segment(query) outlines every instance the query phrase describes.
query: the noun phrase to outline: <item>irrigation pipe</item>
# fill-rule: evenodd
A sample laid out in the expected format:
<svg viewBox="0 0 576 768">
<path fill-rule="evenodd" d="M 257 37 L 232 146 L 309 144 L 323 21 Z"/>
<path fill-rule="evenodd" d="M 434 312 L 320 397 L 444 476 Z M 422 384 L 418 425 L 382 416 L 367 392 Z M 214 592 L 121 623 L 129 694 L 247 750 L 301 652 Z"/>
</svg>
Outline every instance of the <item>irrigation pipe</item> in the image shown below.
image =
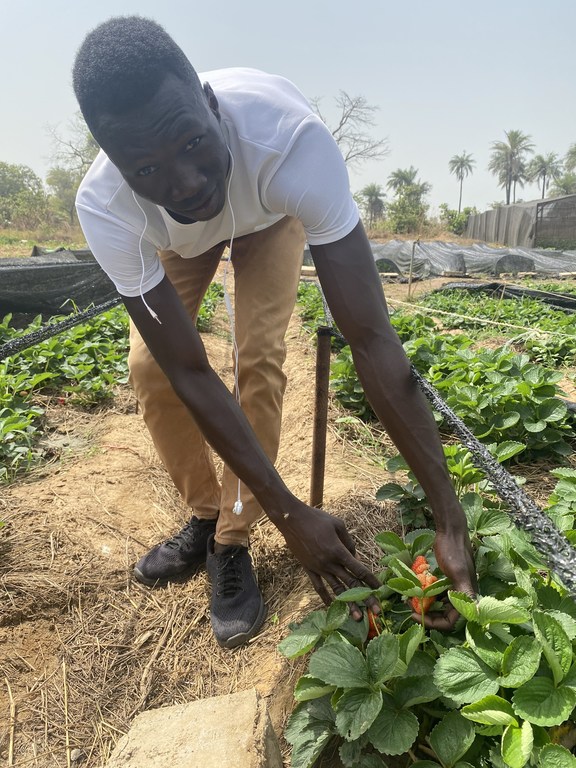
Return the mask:
<svg viewBox="0 0 576 768">
<path fill-rule="evenodd" d="M 511 474 L 502 467 L 442 399 L 433 386 L 417 372 L 412 365 L 412 374 L 433 407 L 442 415 L 453 432 L 470 452 L 474 460 L 475 465 L 484 471 L 502 500 L 508 505 L 510 514 L 516 525 L 528 532 L 536 549 L 543 555 L 550 567 L 561 579 L 573 598 L 576 597 L 576 551 L 549 518 L 517 484 Z"/>
<path fill-rule="evenodd" d="M 122 300 L 120 296 L 76 314 L 74 314 L 64 320 L 54 324 L 46 324 L 42 326 L 37 330 L 22 336 L 13 339 L 0 346 L 0 362 L 6 358 L 14 355 L 29 348 L 46 339 L 55 336 L 76 325 L 88 320 L 97 315 L 112 308 L 120 303 Z"/>
<path fill-rule="evenodd" d="M 444 401 L 432 385 L 418 373 L 415 367 L 411 366 L 412 375 L 431 404 L 444 418 L 453 433 L 471 453 L 475 466 L 483 470 L 499 496 L 508 506 L 510 515 L 516 526 L 524 530 L 530 535 L 533 545 L 545 559 L 549 566 L 560 578 L 572 597 L 576 599 L 576 551 L 551 520 L 517 484 L 513 476 L 497 462 L 487 449 Z M 334 326 L 321 286 L 318 286 L 323 300 L 326 322 L 332 334 L 346 341 Z M 488 321 L 500 325 L 504 324 Z"/>
</svg>

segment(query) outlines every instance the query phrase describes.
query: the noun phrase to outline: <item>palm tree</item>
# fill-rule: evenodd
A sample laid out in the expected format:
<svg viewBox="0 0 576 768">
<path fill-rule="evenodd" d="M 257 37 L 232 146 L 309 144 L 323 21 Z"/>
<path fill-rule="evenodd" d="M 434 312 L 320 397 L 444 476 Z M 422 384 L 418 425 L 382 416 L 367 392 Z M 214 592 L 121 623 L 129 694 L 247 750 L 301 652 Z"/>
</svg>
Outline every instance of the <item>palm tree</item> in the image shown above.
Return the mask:
<svg viewBox="0 0 576 768">
<path fill-rule="evenodd" d="M 498 177 L 499 185 L 505 190 L 506 198 L 506 203 L 508 206 L 512 195 L 515 203 L 516 195 L 516 184 L 522 185 L 527 178 L 526 173 L 526 155 L 531 154 L 534 146 L 531 141 L 531 137 L 518 130 L 505 131 L 507 141 L 497 141 L 492 143 L 492 153 L 488 168 L 492 173 Z"/>
<path fill-rule="evenodd" d="M 544 199 L 547 188 L 551 180 L 555 180 L 561 176 L 563 169 L 562 162 L 556 153 L 549 153 L 546 155 L 537 154 L 530 162 L 527 168 L 527 173 L 529 181 L 537 182 L 542 184 L 542 199 Z"/>
<path fill-rule="evenodd" d="M 576 170 L 576 143 L 573 143 L 569 148 L 566 155 L 564 163 L 566 172 L 571 172 Z"/>
<path fill-rule="evenodd" d="M 411 165 L 409 169 L 398 169 L 394 171 L 388 176 L 387 187 L 396 193 L 407 187 L 413 187 L 416 183 L 416 177 L 419 171 Z"/>
<path fill-rule="evenodd" d="M 549 194 L 552 197 L 559 197 L 565 195 L 569 195 L 576 194 L 576 172 L 567 172 L 556 179 L 552 188 L 550 189 Z"/>
<path fill-rule="evenodd" d="M 371 183 L 364 187 L 359 193 L 363 206 L 368 217 L 368 225 L 371 229 L 375 222 L 383 217 L 384 210 L 384 196 L 381 185 Z"/>
<path fill-rule="evenodd" d="M 462 155 L 454 155 L 449 162 L 449 167 L 450 173 L 454 174 L 460 183 L 458 213 L 459 215 L 461 211 L 462 193 L 463 181 L 470 173 L 471 175 L 475 162 L 471 155 L 463 151 Z"/>
</svg>

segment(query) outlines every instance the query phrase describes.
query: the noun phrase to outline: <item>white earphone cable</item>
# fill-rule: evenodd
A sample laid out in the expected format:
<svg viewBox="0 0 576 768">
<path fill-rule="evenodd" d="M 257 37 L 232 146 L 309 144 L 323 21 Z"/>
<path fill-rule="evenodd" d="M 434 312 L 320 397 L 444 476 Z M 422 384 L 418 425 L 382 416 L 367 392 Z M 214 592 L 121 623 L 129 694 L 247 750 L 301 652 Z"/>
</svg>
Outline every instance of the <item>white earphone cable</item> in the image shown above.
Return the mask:
<svg viewBox="0 0 576 768">
<path fill-rule="evenodd" d="M 234 355 L 234 395 L 239 406 L 241 404 L 239 385 L 239 354 L 235 330 L 235 325 L 234 312 L 229 294 L 227 288 L 228 269 L 231 262 L 236 226 L 235 218 L 230 196 L 230 190 L 234 169 L 234 159 L 231 150 L 227 147 L 231 163 L 230 174 L 227 186 L 227 200 L 231 215 L 232 221 L 232 233 L 229 245 L 229 253 L 225 265 L 223 276 L 223 282 L 224 300 L 228 316 L 232 339 Z M 233 506 L 233 514 L 240 515 L 243 510 L 243 504 L 241 500 L 241 484 L 238 478 L 237 499 Z"/>
</svg>

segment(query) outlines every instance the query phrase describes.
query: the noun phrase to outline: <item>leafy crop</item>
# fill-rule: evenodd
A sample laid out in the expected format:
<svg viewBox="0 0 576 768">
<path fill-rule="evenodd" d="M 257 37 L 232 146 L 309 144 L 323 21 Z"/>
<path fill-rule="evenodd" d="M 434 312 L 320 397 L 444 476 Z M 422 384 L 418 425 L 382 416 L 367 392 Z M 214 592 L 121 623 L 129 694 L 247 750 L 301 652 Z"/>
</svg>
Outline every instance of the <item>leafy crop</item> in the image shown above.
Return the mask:
<svg viewBox="0 0 576 768">
<path fill-rule="evenodd" d="M 207 332 L 210 330 L 214 316 L 224 296 L 224 290 L 221 283 L 211 283 L 204 297 L 199 310 L 196 326 L 200 332 Z"/>
<path fill-rule="evenodd" d="M 442 314 L 440 318 L 443 327 L 447 329 L 464 329 L 484 335 L 492 331 L 493 327 L 482 321 L 487 320 L 510 325 L 510 327 L 498 326 L 498 333 L 507 336 L 517 344 L 521 344 L 533 361 L 553 365 L 563 364 L 572 365 L 576 363 L 576 347 L 574 343 L 576 335 L 576 315 L 555 308 L 536 299 L 525 297 L 520 299 L 494 298 L 472 294 L 466 291 L 454 290 L 430 293 L 419 301 L 420 305 L 454 314 L 454 316 Z M 519 327 L 526 329 L 519 333 Z"/>
<path fill-rule="evenodd" d="M 17 472 L 28 468 L 42 457 L 42 451 L 37 445 L 42 432 L 44 409 L 38 396 L 58 398 L 59 402 L 85 407 L 93 406 L 111 398 L 115 387 L 127 383 L 128 317 L 124 307 L 117 307 L 92 318 L 89 322 L 74 327 L 0 362 L 0 482 L 11 480 Z M 197 325 L 200 330 L 208 330 L 223 294 L 222 284 L 212 283 L 200 307 Z M 39 315 L 25 330 L 17 330 L 11 324 L 12 315 L 7 315 L 0 324 L 0 344 L 40 329 L 43 323 Z M 49 323 L 55 323 L 63 318 L 55 317 Z"/>
<path fill-rule="evenodd" d="M 423 334 L 416 329 L 413 335 L 406 331 L 404 346 L 408 356 L 416 368 L 432 383 L 449 406 L 482 442 L 522 441 L 526 447 L 526 456 L 568 455 L 572 450 L 568 441 L 574 436 L 573 419 L 564 402 L 558 398 L 561 373 L 532 362 L 528 356 L 507 348 L 474 350 L 472 339 L 464 335 Z M 374 416 L 357 376 L 349 347 L 344 347 L 333 363 L 331 371 L 331 382 L 337 398 L 344 406 L 360 417 L 371 420 Z M 394 314 L 393 321 L 402 330 L 399 320 Z M 410 323 L 403 320 L 408 330 Z"/>
<path fill-rule="evenodd" d="M 567 768 L 576 764 L 576 758 L 560 743 L 563 734 L 574 734 L 573 710 L 576 706 L 576 605 L 548 569 L 523 533 L 516 530 L 502 511 L 484 506 L 482 495 L 471 493 L 463 497 L 480 577 L 480 595 L 476 598 L 449 590 L 450 584 L 439 571 L 430 551 L 435 534 L 428 529 L 412 530 L 404 539 L 389 531 L 375 537 L 383 552 L 380 589 L 356 588 L 339 595 L 327 610 L 311 612 L 280 644 L 279 650 L 290 659 L 311 652 L 307 670 L 295 687 L 296 706 L 284 734 L 292 747 L 292 768 L 311 768 L 328 745 L 336 745 L 344 768 L 374 768 L 388 764 L 389 756 L 403 755 L 402 765 L 418 768 L 524 768 Z M 411 619 L 410 598 L 434 598 L 439 609 L 447 599 L 462 615 L 451 635 L 426 630 Z M 365 600 L 371 593 L 380 598 L 383 611 L 375 620 L 376 636 L 369 639 L 368 615 L 359 623 L 350 618 L 346 602 Z M 569 525 L 576 509 L 576 472 L 562 470 L 550 509 L 567 496 L 571 498 L 559 516 Z M 425 554 L 439 580 L 424 588 L 410 566 L 419 555 Z"/>
</svg>

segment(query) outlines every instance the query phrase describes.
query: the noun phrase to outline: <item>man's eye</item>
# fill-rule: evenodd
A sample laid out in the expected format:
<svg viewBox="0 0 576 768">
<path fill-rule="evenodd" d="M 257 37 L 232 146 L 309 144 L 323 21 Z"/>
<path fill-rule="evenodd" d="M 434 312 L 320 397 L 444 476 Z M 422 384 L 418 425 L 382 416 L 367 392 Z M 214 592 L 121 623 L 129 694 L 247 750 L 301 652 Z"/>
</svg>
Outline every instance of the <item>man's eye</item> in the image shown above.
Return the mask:
<svg viewBox="0 0 576 768">
<path fill-rule="evenodd" d="M 154 166 L 147 166 L 138 170 L 136 175 L 139 176 L 148 176 L 154 173 L 156 169 Z"/>
<path fill-rule="evenodd" d="M 186 144 L 185 151 L 189 151 L 194 148 L 200 143 L 201 139 L 201 137 L 195 137 L 195 138 L 191 140 Z"/>
</svg>

